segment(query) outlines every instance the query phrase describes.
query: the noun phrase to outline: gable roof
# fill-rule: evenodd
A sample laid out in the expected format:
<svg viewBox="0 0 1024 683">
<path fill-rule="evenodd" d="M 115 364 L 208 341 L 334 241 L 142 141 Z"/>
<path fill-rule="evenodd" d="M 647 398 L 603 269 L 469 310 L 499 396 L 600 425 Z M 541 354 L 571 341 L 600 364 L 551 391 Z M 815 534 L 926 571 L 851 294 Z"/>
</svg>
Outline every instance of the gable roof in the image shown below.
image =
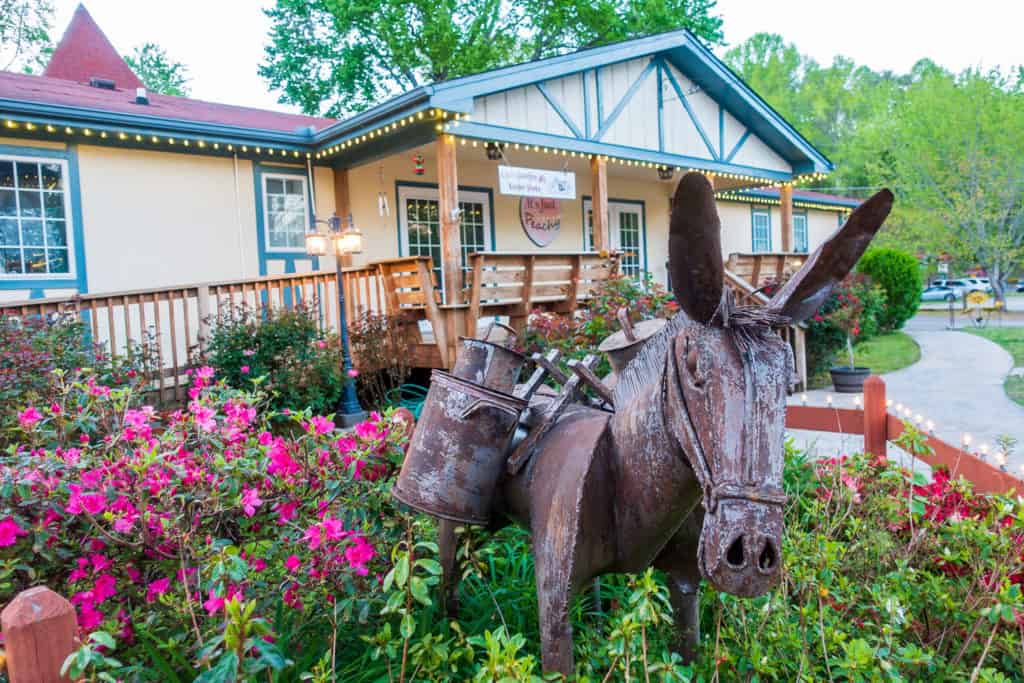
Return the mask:
<svg viewBox="0 0 1024 683">
<path fill-rule="evenodd" d="M 43 75 L 50 78 L 87 83 L 94 77 L 114 81 L 118 87 L 135 89 L 144 85 L 117 51 L 83 5 L 79 4 L 61 40 L 55 49 Z"/>
</svg>

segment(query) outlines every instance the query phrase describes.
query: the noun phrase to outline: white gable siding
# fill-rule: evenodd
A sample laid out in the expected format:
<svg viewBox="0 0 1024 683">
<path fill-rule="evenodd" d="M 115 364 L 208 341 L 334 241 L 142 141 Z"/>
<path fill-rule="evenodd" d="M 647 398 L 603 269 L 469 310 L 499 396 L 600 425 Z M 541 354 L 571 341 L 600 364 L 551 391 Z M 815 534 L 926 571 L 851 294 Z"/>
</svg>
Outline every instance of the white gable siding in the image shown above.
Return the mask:
<svg viewBox="0 0 1024 683">
<path fill-rule="evenodd" d="M 475 98 L 474 119 L 484 123 L 571 138 L 581 137 L 605 143 L 666 153 L 709 161 L 717 161 L 789 173 L 793 168 L 755 135 L 746 135 L 747 128 L 727 111 L 720 112 L 719 104 L 666 59 L 660 80 L 657 67 L 651 68 L 657 57 L 650 55 L 549 80 L 542 84 L 548 97 L 534 84 Z M 662 105 L 662 126 L 659 137 L 659 86 Z M 626 96 L 624 108 L 613 119 L 616 109 Z M 570 121 L 567 125 L 555 104 Z M 731 161 L 726 159 L 736 149 Z"/>
</svg>

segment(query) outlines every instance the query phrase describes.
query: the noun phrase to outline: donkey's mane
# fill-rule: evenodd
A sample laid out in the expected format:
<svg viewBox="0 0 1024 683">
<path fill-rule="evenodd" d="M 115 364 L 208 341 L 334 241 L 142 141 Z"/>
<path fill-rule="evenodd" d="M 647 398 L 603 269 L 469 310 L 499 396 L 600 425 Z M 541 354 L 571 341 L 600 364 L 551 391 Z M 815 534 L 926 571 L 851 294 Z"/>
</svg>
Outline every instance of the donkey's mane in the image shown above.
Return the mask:
<svg viewBox="0 0 1024 683">
<path fill-rule="evenodd" d="M 683 313 L 679 313 L 643 346 L 639 353 L 624 369 L 618 379 L 614 391 L 615 405 L 621 405 L 635 398 L 643 388 L 658 379 L 665 366 L 665 360 L 676 335 L 689 324 L 696 324 Z M 712 324 L 721 325 L 730 331 L 737 345 L 742 349 L 747 349 L 758 343 L 763 334 L 770 332 L 771 326 L 786 325 L 791 322 L 788 318 L 764 306 L 736 306 L 729 292 L 723 298 L 712 320 Z"/>
</svg>

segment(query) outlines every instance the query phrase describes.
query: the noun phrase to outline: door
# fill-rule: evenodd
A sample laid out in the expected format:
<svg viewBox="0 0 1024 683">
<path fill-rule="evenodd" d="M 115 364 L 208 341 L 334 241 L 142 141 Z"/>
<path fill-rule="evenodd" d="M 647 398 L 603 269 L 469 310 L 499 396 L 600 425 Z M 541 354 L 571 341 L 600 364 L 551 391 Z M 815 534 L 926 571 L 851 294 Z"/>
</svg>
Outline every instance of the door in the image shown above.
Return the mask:
<svg viewBox="0 0 1024 683">
<path fill-rule="evenodd" d="M 438 191 L 436 187 L 400 186 L 398 194 L 399 202 L 400 255 L 427 255 L 433 259 L 434 272 L 443 297 L 444 279 L 441 257 L 440 220 Z M 462 287 L 466 286 L 469 270 L 468 255 L 475 252 L 494 250 L 491 220 L 490 195 L 482 192 L 468 192 L 460 190 L 458 195 L 461 212 L 461 264 L 463 275 Z"/>
<path fill-rule="evenodd" d="M 621 201 L 613 201 L 608 204 L 609 212 L 610 248 L 621 253 L 620 272 L 629 277 L 639 279 L 646 270 L 646 252 L 643 202 Z M 593 243 L 593 214 L 591 200 L 585 200 L 584 207 L 587 228 L 585 232 L 584 249 L 590 251 Z"/>
</svg>

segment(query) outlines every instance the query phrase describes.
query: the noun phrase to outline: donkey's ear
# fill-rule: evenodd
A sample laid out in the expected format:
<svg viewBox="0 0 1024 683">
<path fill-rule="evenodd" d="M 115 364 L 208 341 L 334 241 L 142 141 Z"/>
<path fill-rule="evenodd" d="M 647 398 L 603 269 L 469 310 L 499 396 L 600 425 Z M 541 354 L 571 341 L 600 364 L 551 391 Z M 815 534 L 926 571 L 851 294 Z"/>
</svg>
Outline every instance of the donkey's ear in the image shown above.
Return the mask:
<svg viewBox="0 0 1024 683">
<path fill-rule="evenodd" d="M 685 313 L 694 321 L 708 323 L 713 317 L 721 301 L 724 275 L 721 251 L 721 227 L 712 186 L 705 176 L 696 172 L 689 172 L 681 178 L 674 196 L 671 214 L 669 241 L 669 269 L 674 295 Z"/>
<path fill-rule="evenodd" d="M 843 226 L 826 241 L 808 258 L 803 266 L 772 298 L 766 307 L 791 319 L 794 323 L 803 321 L 815 313 L 829 296 L 832 290 L 851 270 L 864 252 L 890 212 L 893 202 L 893 194 L 887 189 L 883 189 L 855 209 Z"/>
</svg>

